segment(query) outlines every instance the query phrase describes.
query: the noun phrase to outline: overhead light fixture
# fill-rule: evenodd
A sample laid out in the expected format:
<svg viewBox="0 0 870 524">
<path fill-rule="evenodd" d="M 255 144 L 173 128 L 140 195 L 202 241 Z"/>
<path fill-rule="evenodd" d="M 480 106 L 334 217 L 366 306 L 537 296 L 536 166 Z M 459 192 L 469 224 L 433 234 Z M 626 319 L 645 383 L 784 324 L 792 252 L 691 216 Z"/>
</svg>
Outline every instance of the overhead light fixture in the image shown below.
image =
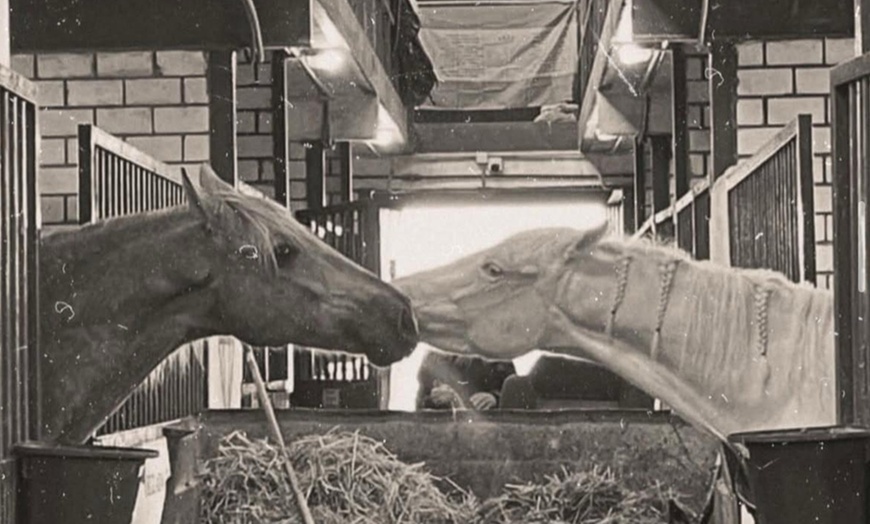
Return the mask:
<svg viewBox="0 0 870 524">
<path fill-rule="evenodd" d="M 304 57 L 310 67 L 313 69 L 329 73 L 337 73 L 347 67 L 348 63 L 348 56 L 342 49 L 330 48 L 328 49 L 317 49 Z"/>
<path fill-rule="evenodd" d="M 635 44 L 621 44 L 616 49 L 616 55 L 619 62 L 625 65 L 634 65 L 648 62 L 653 56 L 653 50 L 639 46 Z"/>
<path fill-rule="evenodd" d="M 622 65 L 634 65 L 648 62 L 653 56 L 653 50 L 639 46 L 634 41 L 632 15 L 632 0 L 626 0 L 625 4 L 620 15 L 616 30 L 611 41 L 611 46 L 615 52 L 616 58 Z"/>
<path fill-rule="evenodd" d="M 401 134 L 399 128 L 382 104 L 379 103 L 378 110 L 378 118 L 375 138 L 369 141 L 370 145 L 376 148 L 388 148 L 400 144 L 402 140 Z"/>
</svg>

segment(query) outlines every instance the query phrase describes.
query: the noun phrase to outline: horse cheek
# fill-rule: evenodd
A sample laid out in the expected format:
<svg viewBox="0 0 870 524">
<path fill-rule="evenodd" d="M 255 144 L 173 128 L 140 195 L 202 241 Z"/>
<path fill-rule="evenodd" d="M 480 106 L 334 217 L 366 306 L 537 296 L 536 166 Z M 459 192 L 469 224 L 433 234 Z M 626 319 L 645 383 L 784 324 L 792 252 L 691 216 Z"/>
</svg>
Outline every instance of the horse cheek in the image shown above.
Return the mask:
<svg viewBox="0 0 870 524">
<path fill-rule="evenodd" d="M 512 358 L 532 350 L 536 348 L 543 334 L 546 323 L 544 302 L 535 294 L 530 292 L 522 300 L 512 301 L 493 308 L 491 314 L 485 315 L 472 325 L 469 335 L 472 343 L 490 356 Z"/>
</svg>

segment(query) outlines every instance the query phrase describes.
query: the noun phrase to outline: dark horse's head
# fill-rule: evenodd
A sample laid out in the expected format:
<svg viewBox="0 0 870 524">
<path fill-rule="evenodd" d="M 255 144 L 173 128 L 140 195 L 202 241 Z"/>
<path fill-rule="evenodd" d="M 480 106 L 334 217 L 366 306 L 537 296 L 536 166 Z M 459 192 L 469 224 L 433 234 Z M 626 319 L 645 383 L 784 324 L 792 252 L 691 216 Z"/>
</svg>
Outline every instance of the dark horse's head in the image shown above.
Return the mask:
<svg viewBox="0 0 870 524">
<path fill-rule="evenodd" d="M 203 166 L 199 188 L 185 176 L 184 183 L 191 211 L 200 216 L 210 241 L 207 252 L 207 272 L 217 296 L 215 315 L 221 332 L 233 335 L 253 345 L 281 345 L 289 343 L 365 354 L 374 365 L 387 366 L 407 356 L 417 344 L 418 332 L 409 300 L 397 290 L 342 255 L 320 240 L 294 218 L 289 211 L 266 199 L 241 193 L 219 179 L 208 166 Z"/>
</svg>

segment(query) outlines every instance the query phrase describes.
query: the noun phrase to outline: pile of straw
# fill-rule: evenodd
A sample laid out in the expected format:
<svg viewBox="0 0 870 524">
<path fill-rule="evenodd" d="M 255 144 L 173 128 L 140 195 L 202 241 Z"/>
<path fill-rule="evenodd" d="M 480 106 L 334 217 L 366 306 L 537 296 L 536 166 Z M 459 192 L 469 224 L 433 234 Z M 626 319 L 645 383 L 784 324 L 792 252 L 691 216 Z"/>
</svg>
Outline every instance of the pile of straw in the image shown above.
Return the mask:
<svg viewBox="0 0 870 524">
<path fill-rule="evenodd" d="M 544 483 L 507 484 L 499 496 L 481 502 L 448 480 L 434 477 L 425 470 L 423 464 L 407 464 L 401 461 L 380 442 L 357 433 L 331 431 L 325 434 L 304 437 L 289 444 L 288 451 L 315 521 L 319 524 L 640 524 L 668 524 L 668 500 L 677 498 L 673 493 L 655 486 L 644 490 L 631 490 L 611 470 L 598 468 L 584 472 L 563 471 L 545 478 Z M 206 463 L 201 522 L 208 524 L 246 524 L 250 523 L 293 524 L 302 522 L 281 462 L 285 459 L 279 449 L 265 440 L 250 440 L 243 433 L 234 432 L 221 441 L 217 456 Z"/>
<path fill-rule="evenodd" d="M 382 443 L 357 433 L 331 431 L 325 434 L 304 437 L 288 444 L 288 451 L 313 517 L 318 524 L 465 524 L 473 522 L 477 501 L 454 485 L 450 495 L 439 489 L 437 484 L 449 484 L 448 480 L 435 478 L 425 470 L 422 464 L 405 464 L 386 449 Z M 283 458 L 277 447 L 264 440 L 251 441 L 243 433 L 235 432 L 222 439 L 217 456 L 207 462 L 202 503 L 202 522 L 210 524 L 262 523 L 279 524 L 300 522 L 288 480 L 281 465 Z"/>
<path fill-rule="evenodd" d="M 560 523 L 583 524 L 668 524 L 668 502 L 677 498 L 673 492 L 662 490 L 658 485 L 641 491 L 628 489 L 621 480 L 611 470 L 595 467 L 591 471 L 579 472 L 570 472 L 564 469 L 558 474 L 546 477 L 544 483 L 510 484 L 505 486 L 501 495 L 488 500 L 481 506 L 476 524 L 553 524 Z"/>
</svg>

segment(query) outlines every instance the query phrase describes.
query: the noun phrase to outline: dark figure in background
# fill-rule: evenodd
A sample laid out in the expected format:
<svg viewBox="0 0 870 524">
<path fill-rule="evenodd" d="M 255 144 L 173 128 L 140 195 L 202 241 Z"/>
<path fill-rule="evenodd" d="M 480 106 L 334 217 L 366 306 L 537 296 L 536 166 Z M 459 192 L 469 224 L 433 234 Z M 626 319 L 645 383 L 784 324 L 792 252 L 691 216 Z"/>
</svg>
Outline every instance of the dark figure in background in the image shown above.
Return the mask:
<svg viewBox="0 0 870 524">
<path fill-rule="evenodd" d="M 419 387 L 416 404 L 417 409 L 439 409 L 460 408 L 480 410 L 492 409 L 498 406 L 502 385 L 508 377 L 517 374 L 512 361 L 489 361 L 481 358 L 429 351 L 424 358 L 418 374 Z"/>
</svg>

